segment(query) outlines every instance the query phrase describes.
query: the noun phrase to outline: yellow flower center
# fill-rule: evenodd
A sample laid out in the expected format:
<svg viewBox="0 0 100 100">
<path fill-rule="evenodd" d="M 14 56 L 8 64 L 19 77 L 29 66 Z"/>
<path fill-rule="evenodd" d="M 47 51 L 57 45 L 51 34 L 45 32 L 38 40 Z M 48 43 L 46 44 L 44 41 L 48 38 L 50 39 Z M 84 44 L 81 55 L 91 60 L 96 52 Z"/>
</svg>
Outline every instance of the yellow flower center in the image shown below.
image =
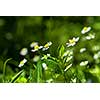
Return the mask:
<svg viewBox="0 0 100 100">
<path fill-rule="evenodd" d="M 46 43 L 44 47 L 47 48 L 50 46 L 47 44 Z"/>
<path fill-rule="evenodd" d="M 39 49 L 39 47 L 40 46 L 36 45 L 34 47 L 35 50 Z"/>
<path fill-rule="evenodd" d="M 69 40 L 70 45 L 71 44 L 75 43 L 75 40 L 73 39 L 71 40 Z"/>
<path fill-rule="evenodd" d="M 25 63 L 22 61 L 19 63 L 22 65 Z"/>
<path fill-rule="evenodd" d="M 82 30 L 86 31 L 87 29 L 87 27 L 83 27 L 85 28 Z"/>
</svg>

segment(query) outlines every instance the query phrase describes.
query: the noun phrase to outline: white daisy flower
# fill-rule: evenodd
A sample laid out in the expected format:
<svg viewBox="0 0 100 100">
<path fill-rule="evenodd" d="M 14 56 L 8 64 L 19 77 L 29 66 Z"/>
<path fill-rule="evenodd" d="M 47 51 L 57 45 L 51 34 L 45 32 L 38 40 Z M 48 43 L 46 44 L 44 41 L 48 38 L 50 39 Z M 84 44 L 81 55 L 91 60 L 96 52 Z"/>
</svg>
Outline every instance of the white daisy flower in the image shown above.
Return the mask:
<svg viewBox="0 0 100 100">
<path fill-rule="evenodd" d="M 20 55 L 24 56 L 28 53 L 28 49 L 27 48 L 23 48 L 22 50 L 21 48 Z"/>
<path fill-rule="evenodd" d="M 82 61 L 80 64 L 80 66 L 86 66 L 88 63 L 88 61 Z"/>
<path fill-rule="evenodd" d="M 83 34 L 84 34 L 90 31 L 91 29 L 91 27 L 84 27 L 81 32 Z"/>
<path fill-rule="evenodd" d="M 71 38 L 69 41 L 69 43 L 66 43 L 67 47 L 74 46 L 76 43 L 77 42 L 79 41 L 79 37 L 75 38 L 74 36 L 72 40 Z"/>
<path fill-rule="evenodd" d="M 82 53 L 86 51 L 86 48 L 81 48 L 80 51 L 80 53 Z"/>
<path fill-rule="evenodd" d="M 42 63 L 42 67 L 46 70 L 48 69 L 46 63 Z"/>
<path fill-rule="evenodd" d="M 24 66 L 24 65 L 27 61 L 28 60 L 24 58 L 21 62 L 20 60 L 20 64 L 17 66 L 20 67 Z"/>
<path fill-rule="evenodd" d="M 30 51 L 34 52 L 38 51 L 38 50 L 43 48 L 43 46 L 34 45 L 36 46 L 33 47 L 35 48 Z"/>
<path fill-rule="evenodd" d="M 32 42 L 30 45 L 31 49 L 32 48 L 37 45 L 38 45 L 38 42 Z"/>
<path fill-rule="evenodd" d="M 51 40 L 50 42 L 49 42 L 46 44 L 44 46 L 42 50 L 44 51 L 48 49 L 49 49 L 49 48 L 52 44 Z"/>
</svg>

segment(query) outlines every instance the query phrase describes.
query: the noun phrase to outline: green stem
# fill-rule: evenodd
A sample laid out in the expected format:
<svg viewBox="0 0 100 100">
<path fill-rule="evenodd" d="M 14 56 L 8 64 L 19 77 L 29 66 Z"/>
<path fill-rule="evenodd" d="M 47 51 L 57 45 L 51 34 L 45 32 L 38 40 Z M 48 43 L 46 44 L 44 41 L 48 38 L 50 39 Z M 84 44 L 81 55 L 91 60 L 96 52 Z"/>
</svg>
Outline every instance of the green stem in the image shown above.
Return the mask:
<svg viewBox="0 0 100 100">
<path fill-rule="evenodd" d="M 3 84 L 5 81 L 5 76 L 6 72 L 5 74 L 6 70 L 6 66 L 7 62 L 11 60 L 13 58 L 11 58 L 7 59 L 4 63 L 3 70 Z"/>
</svg>

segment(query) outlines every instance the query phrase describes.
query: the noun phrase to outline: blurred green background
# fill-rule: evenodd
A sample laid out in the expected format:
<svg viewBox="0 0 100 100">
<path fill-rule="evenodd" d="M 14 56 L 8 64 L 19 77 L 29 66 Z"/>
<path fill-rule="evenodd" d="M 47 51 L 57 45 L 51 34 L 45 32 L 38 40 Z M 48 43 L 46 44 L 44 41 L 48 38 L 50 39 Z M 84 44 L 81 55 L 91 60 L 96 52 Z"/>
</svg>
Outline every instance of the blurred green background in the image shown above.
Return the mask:
<svg viewBox="0 0 100 100">
<path fill-rule="evenodd" d="M 85 26 L 91 26 L 93 31 L 94 32 L 96 33 L 96 37 L 95 40 L 91 41 L 92 42 L 88 44 L 83 42 L 81 45 L 77 46 L 76 49 L 76 54 L 74 55 L 77 55 L 77 51 L 83 46 L 83 47 L 86 46 L 88 50 L 88 52 L 84 55 L 86 56 L 76 56 L 76 60 L 75 63 L 78 63 L 76 62 L 81 61 L 81 59 L 88 58 L 92 65 L 96 63 L 94 61 L 92 58 L 93 53 L 90 48 L 91 47 L 96 45 L 100 45 L 100 17 L 98 16 L 59 16 L 20 16 L 1 16 L 0 19 L 0 71 L 2 74 L 2 66 L 4 61 L 8 58 L 13 58 L 13 60 L 18 61 L 20 61 L 20 58 L 19 53 L 21 49 L 25 47 L 29 47 L 29 45 L 31 42 L 36 41 L 40 43 L 42 45 L 43 45 L 47 42 L 52 40 L 53 44 L 50 48 L 50 52 L 53 56 L 57 56 L 57 49 L 58 45 L 63 44 L 65 45 L 69 38 L 80 36 L 82 28 Z M 15 68 L 13 64 L 12 63 L 13 71 Z M 15 66 L 17 65 L 16 63 Z M 9 67 L 9 69 L 8 72 L 10 69 Z"/>
</svg>

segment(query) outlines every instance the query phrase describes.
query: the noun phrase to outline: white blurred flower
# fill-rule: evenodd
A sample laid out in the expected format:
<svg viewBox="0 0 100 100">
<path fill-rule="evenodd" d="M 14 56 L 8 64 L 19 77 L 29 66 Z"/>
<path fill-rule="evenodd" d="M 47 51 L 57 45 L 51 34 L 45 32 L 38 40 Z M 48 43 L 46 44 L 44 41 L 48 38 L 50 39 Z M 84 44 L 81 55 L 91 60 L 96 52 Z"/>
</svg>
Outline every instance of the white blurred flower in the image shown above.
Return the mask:
<svg viewBox="0 0 100 100">
<path fill-rule="evenodd" d="M 100 56 L 100 50 L 97 54 L 96 52 L 93 57 L 95 60 L 99 58 Z"/>
<path fill-rule="evenodd" d="M 50 54 L 47 54 L 47 57 L 50 57 Z"/>
<path fill-rule="evenodd" d="M 32 42 L 30 45 L 31 49 L 32 48 L 37 45 L 38 45 L 38 42 Z"/>
<path fill-rule="evenodd" d="M 96 51 L 100 50 L 100 46 L 98 45 L 96 45 L 91 48 L 93 49 L 91 50 Z"/>
<path fill-rule="evenodd" d="M 49 48 L 52 44 L 51 40 L 50 42 L 46 43 L 43 48 L 42 50 L 44 51 L 48 49 L 49 49 Z"/>
<path fill-rule="evenodd" d="M 81 48 L 80 51 L 80 53 L 84 53 L 82 52 L 86 51 L 86 48 Z"/>
<path fill-rule="evenodd" d="M 91 27 L 84 27 L 81 32 L 83 34 L 84 34 L 90 31 L 91 29 Z"/>
<path fill-rule="evenodd" d="M 24 65 L 27 61 L 28 60 L 24 58 L 21 62 L 20 60 L 20 64 L 17 66 L 20 67 L 24 66 Z"/>
<path fill-rule="evenodd" d="M 80 66 L 86 66 L 88 63 L 88 61 L 82 61 L 80 64 Z"/>
<path fill-rule="evenodd" d="M 93 58 L 96 59 L 100 58 L 99 57 L 98 54 L 94 54 Z"/>
<path fill-rule="evenodd" d="M 20 55 L 24 56 L 28 53 L 28 49 L 27 48 L 23 48 L 22 50 L 21 48 Z"/>
<path fill-rule="evenodd" d="M 35 48 L 30 51 L 34 52 L 38 51 L 38 50 L 43 48 L 43 46 L 36 45 L 33 47 Z"/>
<path fill-rule="evenodd" d="M 66 42 L 67 47 L 74 46 L 76 43 L 77 42 L 79 41 L 79 37 L 75 38 L 74 36 L 72 40 L 71 38 L 67 44 Z"/>
<path fill-rule="evenodd" d="M 42 63 L 42 67 L 46 70 L 48 69 L 46 63 Z"/>
<path fill-rule="evenodd" d="M 53 79 L 50 79 L 45 81 L 48 83 L 54 82 L 53 81 Z"/>
<path fill-rule="evenodd" d="M 90 34 L 84 38 L 88 39 L 86 40 L 90 40 L 95 38 L 95 33 L 94 34 Z"/>
<path fill-rule="evenodd" d="M 33 61 L 35 62 L 39 61 L 40 57 L 41 56 L 36 55 L 35 57 L 34 55 Z"/>
</svg>

